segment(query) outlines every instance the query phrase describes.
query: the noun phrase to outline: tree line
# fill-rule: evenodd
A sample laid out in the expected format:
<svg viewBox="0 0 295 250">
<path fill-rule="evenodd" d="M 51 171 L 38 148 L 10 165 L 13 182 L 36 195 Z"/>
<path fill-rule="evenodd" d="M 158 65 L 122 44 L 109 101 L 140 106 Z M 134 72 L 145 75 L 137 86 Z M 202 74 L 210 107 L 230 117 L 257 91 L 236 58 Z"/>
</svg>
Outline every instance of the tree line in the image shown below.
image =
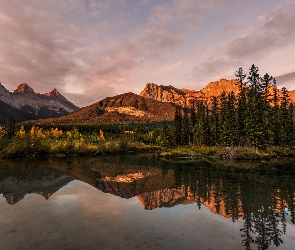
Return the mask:
<svg viewBox="0 0 295 250">
<path fill-rule="evenodd" d="M 238 93 L 223 91 L 220 97 L 213 97 L 205 101 L 196 101 L 191 109 L 187 108 L 183 110 L 176 108 L 174 122 L 174 126 L 170 127 L 165 124 L 163 126 L 163 145 L 180 146 L 189 144 L 199 146 L 203 145 L 208 146 L 246 146 L 258 148 L 265 148 L 269 146 L 278 146 L 289 147 L 294 145 L 294 108 L 286 88 L 278 89 L 275 78 L 266 73 L 263 77 L 260 76 L 258 67 L 253 64 L 249 70 L 248 74 L 244 73 L 242 68 L 235 72 L 237 83 Z"/>
</svg>

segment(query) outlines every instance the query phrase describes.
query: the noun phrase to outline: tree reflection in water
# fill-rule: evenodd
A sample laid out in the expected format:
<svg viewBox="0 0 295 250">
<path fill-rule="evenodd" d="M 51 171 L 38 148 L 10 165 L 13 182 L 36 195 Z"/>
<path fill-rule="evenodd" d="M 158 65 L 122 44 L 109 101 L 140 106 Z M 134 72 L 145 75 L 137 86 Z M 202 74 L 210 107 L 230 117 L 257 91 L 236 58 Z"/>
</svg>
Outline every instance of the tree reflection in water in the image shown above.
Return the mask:
<svg viewBox="0 0 295 250">
<path fill-rule="evenodd" d="M 126 198 L 138 196 L 145 209 L 154 209 L 160 207 L 170 207 L 180 204 L 187 204 L 196 203 L 200 210 L 203 205 L 208 207 L 212 212 L 230 218 L 234 222 L 239 219 L 243 221 L 243 225 L 240 229 L 242 239 L 241 244 L 250 250 L 252 245 L 257 245 L 258 249 L 266 249 L 273 244 L 277 246 L 283 243 L 282 235 L 286 233 L 287 227 L 286 220 L 289 216 L 293 225 L 295 221 L 295 166 L 285 162 L 263 163 L 256 164 L 256 167 L 246 168 L 240 164 L 234 166 L 225 166 L 221 163 L 204 161 L 172 162 L 150 160 L 148 157 L 139 160 L 134 156 L 129 159 L 116 162 L 116 158 L 83 160 L 79 159 L 59 160 L 52 160 L 34 164 L 30 161 L 26 164 L 18 162 L 14 167 L 12 163 L 5 163 L 0 170 L 0 192 L 9 200 L 20 201 L 27 193 L 52 194 L 73 179 L 80 180 L 89 184 L 104 192 Z M 9 185 L 9 193 L 5 188 L 5 184 L 12 175 L 16 182 L 16 191 L 11 190 L 11 185 Z M 140 173 L 140 179 L 129 180 L 129 182 L 120 181 L 125 176 L 135 176 L 134 172 Z M 55 169 L 53 172 L 46 169 Z M 17 185 L 23 185 L 20 189 Z M 40 179 L 44 180 L 42 185 Z"/>
<path fill-rule="evenodd" d="M 247 249 L 251 249 L 252 244 L 257 245 L 258 249 L 267 249 L 271 245 L 279 246 L 283 241 L 281 236 L 286 233 L 286 216 L 289 215 L 293 224 L 295 217 L 295 197 L 294 166 L 283 165 L 276 163 L 262 164 L 255 168 L 249 170 L 216 166 L 212 165 L 208 167 L 208 163 L 203 163 L 197 167 L 179 166 L 174 169 L 175 173 L 175 183 L 179 189 L 184 183 L 190 187 L 190 192 L 192 192 L 196 202 L 204 204 L 209 207 L 211 211 L 231 218 L 233 222 L 240 218 L 244 221 L 243 225 L 240 229 L 242 238 L 242 244 Z"/>
</svg>

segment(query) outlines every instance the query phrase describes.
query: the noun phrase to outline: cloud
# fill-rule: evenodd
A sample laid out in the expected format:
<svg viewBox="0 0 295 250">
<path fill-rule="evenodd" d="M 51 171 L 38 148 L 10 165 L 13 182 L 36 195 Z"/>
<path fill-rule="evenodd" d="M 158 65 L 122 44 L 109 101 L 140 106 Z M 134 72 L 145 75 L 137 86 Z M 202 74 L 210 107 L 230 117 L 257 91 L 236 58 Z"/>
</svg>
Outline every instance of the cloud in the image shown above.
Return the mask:
<svg viewBox="0 0 295 250">
<path fill-rule="evenodd" d="M 224 58 L 220 57 L 213 60 L 211 60 L 205 61 L 199 64 L 192 69 L 192 74 L 194 79 L 198 79 L 198 82 L 203 86 L 205 86 L 208 82 L 208 77 L 210 77 L 210 81 L 214 81 L 218 80 L 222 78 L 227 78 L 231 79 L 236 77 L 235 76 L 234 72 L 242 65 L 242 62 L 238 60 L 233 60 L 226 58 Z"/>
<path fill-rule="evenodd" d="M 0 56 L 2 76 L 4 80 L 13 84 L 17 82 L 21 83 L 25 80 L 29 82 L 33 82 L 35 86 L 41 86 L 55 82 L 58 88 L 60 80 L 64 75 L 69 73 L 77 67 L 71 57 L 75 52 L 76 49 L 82 46 L 81 42 L 75 38 L 74 31 L 66 25 L 63 25 L 64 18 L 60 14 L 54 12 L 49 8 L 47 12 L 40 9 L 36 12 L 31 5 L 35 1 L 30 1 L 26 4 L 21 4 L 17 1 L 11 1 L 2 1 L 0 10 L 1 22 L 0 28 L 1 38 L 1 49 Z M 8 70 L 3 72 L 3 69 Z"/>
<path fill-rule="evenodd" d="M 228 54 L 233 57 L 239 58 L 250 57 L 261 55 L 268 51 L 272 48 L 276 46 L 281 44 L 279 40 L 275 39 L 271 39 L 271 38 L 275 38 L 277 37 L 276 33 L 272 32 L 263 32 L 257 35 L 250 35 L 245 37 L 239 38 L 229 43 L 228 48 Z"/>
<path fill-rule="evenodd" d="M 266 21 L 264 25 L 264 29 L 271 29 L 277 31 L 290 32 L 295 31 L 295 18 L 294 14 L 295 10 L 295 4 L 289 4 L 286 8 L 280 7 L 275 9 L 265 17 Z"/>
<path fill-rule="evenodd" d="M 173 23 L 174 20 L 173 15 L 174 15 L 173 12 L 172 6 L 167 4 L 163 4 L 165 5 L 160 5 L 155 7 L 153 10 L 152 14 L 149 18 L 149 22 L 153 25 L 155 26 L 159 25 L 160 26 L 164 26 Z"/>
<path fill-rule="evenodd" d="M 237 39 L 229 43 L 227 53 L 232 57 L 245 58 L 249 58 L 264 55 L 271 52 L 279 47 L 292 43 L 295 36 L 295 4 L 291 4 L 284 8 L 278 8 L 273 11 L 269 14 L 265 16 L 265 23 L 260 27 L 248 35 Z"/>
<path fill-rule="evenodd" d="M 18 0 L 5 1 L 0 0 L 0 31 L 1 35 L 0 68 L 2 83 L 12 91 L 19 83 L 26 82 L 38 92 L 48 92 L 54 87 L 69 96 L 75 93 L 79 96 L 86 95 L 96 96 L 93 92 L 104 88 L 103 94 L 108 95 L 116 94 L 116 85 L 121 85 L 135 69 L 144 61 L 161 57 L 162 52 L 177 48 L 183 44 L 177 33 L 167 29 L 151 26 L 148 22 L 126 31 L 126 36 L 122 37 L 120 30 L 128 20 L 125 15 L 129 12 L 119 13 L 132 6 L 125 3 L 116 1 L 74 1 L 70 0 L 45 2 L 43 1 L 29 0 L 25 2 Z M 123 14 L 123 19 L 115 16 Z M 81 98 L 85 101 L 89 98 Z M 111 16 L 106 18 L 107 14 Z"/>
<path fill-rule="evenodd" d="M 295 82 L 295 72 L 292 72 L 290 73 L 278 76 L 275 77 L 277 81 L 278 86 L 282 87 L 293 88 L 294 88 Z"/>
<path fill-rule="evenodd" d="M 149 21 L 152 26 L 168 27 L 172 27 L 177 30 L 178 29 L 182 30 L 185 29 L 193 29 L 197 27 L 201 24 L 203 18 L 210 10 L 222 7 L 224 5 L 224 1 L 212 0 L 203 1 L 201 0 L 175 0 L 170 2 L 170 4 L 164 4 L 155 6 L 152 10 L 151 16 L 149 17 Z"/>
</svg>

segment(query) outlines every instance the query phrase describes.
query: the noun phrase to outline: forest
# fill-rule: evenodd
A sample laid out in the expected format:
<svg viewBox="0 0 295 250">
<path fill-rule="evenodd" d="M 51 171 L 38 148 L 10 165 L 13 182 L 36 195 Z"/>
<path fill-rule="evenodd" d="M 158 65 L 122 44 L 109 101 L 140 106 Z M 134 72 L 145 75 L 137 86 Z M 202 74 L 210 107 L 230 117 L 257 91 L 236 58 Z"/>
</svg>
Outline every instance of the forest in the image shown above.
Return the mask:
<svg viewBox="0 0 295 250">
<path fill-rule="evenodd" d="M 241 67 L 236 73 L 239 90 L 238 94 L 223 92 L 220 98 L 214 97 L 204 102 L 197 101 L 194 108 L 190 110 L 186 108 L 183 112 L 179 109 L 176 110 L 173 128 L 164 127 L 164 140 L 167 145 L 182 145 L 193 144 L 199 146 L 203 145 L 210 146 L 245 146 L 263 149 L 269 146 L 275 146 L 290 147 L 294 146 L 294 108 L 292 103 L 289 98 L 287 89 L 283 87 L 280 93 L 276 85 L 276 79 L 267 74 L 260 78 L 258 66 L 252 65 L 247 76 Z"/>
</svg>

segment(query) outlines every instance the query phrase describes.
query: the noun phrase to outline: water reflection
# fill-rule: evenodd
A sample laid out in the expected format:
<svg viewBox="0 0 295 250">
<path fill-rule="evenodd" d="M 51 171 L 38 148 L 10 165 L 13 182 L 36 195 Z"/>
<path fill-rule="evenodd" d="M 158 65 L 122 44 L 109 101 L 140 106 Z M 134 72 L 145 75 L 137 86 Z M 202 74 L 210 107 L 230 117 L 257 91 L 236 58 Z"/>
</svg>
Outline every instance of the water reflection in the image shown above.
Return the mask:
<svg viewBox="0 0 295 250">
<path fill-rule="evenodd" d="M 2 162 L 0 170 L 0 191 L 6 199 L 7 203 L 12 205 L 22 200 L 26 194 L 38 194 L 47 199 L 57 191 L 74 179 L 82 181 L 105 193 L 128 199 L 136 196 L 145 210 L 152 210 L 158 208 L 167 208 L 179 205 L 196 204 L 200 210 L 204 205 L 213 213 L 230 219 L 234 222 L 239 219 L 243 221 L 240 231 L 242 245 L 248 250 L 255 245 L 260 249 L 267 249 L 271 245 L 278 246 L 283 243 L 282 236 L 286 233 L 287 227 L 286 218 L 289 218 L 294 225 L 295 220 L 295 168 L 294 163 L 286 161 L 262 163 L 256 163 L 256 167 L 248 169 L 244 166 L 239 167 L 225 166 L 221 163 L 204 161 L 190 162 L 169 162 L 160 161 L 144 156 L 125 158 L 102 158 L 52 159 L 35 162 L 30 161 L 18 162 Z"/>
</svg>

